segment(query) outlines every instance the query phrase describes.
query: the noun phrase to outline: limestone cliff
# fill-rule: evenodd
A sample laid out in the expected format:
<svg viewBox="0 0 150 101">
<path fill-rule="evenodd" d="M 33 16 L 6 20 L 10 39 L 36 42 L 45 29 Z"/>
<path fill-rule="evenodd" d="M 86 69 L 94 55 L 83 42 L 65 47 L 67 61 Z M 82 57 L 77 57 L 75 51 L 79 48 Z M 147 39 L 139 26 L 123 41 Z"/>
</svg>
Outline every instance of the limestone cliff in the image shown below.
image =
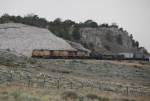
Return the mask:
<svg viewBox="0 0 150 101">
<path fill-rule="evenodd" d="M 138 47 L 135 47 L 133 44 L 133 40 L 126 31 L 119 30 L 118 28 L 110 27 L 112 28 L 100 27 L 98 28 L 81 28 L 80 31 L 80 42 L 86 47 L 94 51 L 101 52 L 117 53 L 118 52 L 136 52 L 138 51 Z"/>
</svg>

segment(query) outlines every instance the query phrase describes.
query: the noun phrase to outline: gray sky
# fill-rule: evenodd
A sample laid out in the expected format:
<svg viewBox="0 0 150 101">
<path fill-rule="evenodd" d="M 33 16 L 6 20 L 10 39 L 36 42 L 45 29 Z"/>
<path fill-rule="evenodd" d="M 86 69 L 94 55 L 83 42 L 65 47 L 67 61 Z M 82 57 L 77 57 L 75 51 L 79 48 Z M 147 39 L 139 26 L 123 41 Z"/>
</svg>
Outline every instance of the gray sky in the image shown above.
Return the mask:
<svg viewBox="0 0 150 101">
<path fill-rule="evenodd" d="M 127 30 L 130 34 L 133 34 L 134 38 L 140 42 L 140 45 L 146 47 L 150 52 L 150 0 L 0 0 L 0 15 L 6 13 L 14 15 L 21 15 L 23 16 L 30 13 L 34 13 L 40 16 L 40 17 L 44 17 L 48 20 L 53 20 L 58 17 L 62 18 L 63 20 L 66 19 L 70 19 L 78 22 L 88 20 L 86 19 L 91 19 L 98 22 L 100 24 L 105 22 L 110 24 L 114 22 L 115 22 L 120 26 Z"/>
</svg>

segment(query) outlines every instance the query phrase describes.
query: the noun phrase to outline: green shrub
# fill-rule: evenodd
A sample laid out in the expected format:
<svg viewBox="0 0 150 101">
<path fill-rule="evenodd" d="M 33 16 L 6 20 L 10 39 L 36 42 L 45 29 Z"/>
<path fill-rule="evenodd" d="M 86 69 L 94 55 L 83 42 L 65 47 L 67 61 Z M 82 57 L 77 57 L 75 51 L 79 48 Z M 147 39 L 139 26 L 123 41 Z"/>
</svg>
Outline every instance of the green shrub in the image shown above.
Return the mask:
<svg viewBox="0 0 150 101">
<path fill-rule="evenodd" d="M 99 100 L 99 97 L 95 94 L 87 94 L 86 96 L 87 98 L 93 100 L 97 100 L 95 99 Z"/>
<path fill-rule="evenodd" d="M 71 91 L 67 91 L 63 93 L 62 94 L 62 98 L 65 100 L 70 99 L 74 100 L 78 99 L 78 94 L 75 92 Z"/>
<path fill-rule="evenodd" d="M 22 96 L 21 101 L 41 101 L 39 98 L 31 96 Z"/>
<path fill-rule="evenodd" d="M 15 97 L 13 98 L 17 100 L 17 98 L 18 100 L 21 95 L 21 93 L 19 91 L 15 91 L 11 93 L 11 96 Z"/>
<path fill-rule="evenodd" d="M 100 98 L 102 99 L 98 101 L 109 101 L 109 99 L 107 98 Z"/>
<path fill-rule="evenodd" d="M 0 101 L 8 101 L 9 97 L 8 95 L 2 95 L 4 96 L 0 97 Z"/>
<path fill-rule="evenodd" d="M 104 98 L 99 96 L 95 94 L 87 94 L 86 97 L 91 101 L 92 100 L 105 101 L 109 101 L 109 99 L 108 98 Z"/>
<path fill-rule="evenodd" d="M 123 99 L 120 101 L 135 101 L 137 100 L 129 99 Z"/>
</svg>

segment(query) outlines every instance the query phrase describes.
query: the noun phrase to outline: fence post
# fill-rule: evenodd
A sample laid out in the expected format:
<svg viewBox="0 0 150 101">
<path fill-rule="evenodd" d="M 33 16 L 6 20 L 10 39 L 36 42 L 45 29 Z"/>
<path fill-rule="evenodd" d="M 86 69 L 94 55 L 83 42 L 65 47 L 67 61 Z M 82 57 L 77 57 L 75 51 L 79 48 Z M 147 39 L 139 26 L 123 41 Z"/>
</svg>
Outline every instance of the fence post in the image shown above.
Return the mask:
<svg viewBox="0 0 150 101">
<path fill-rule="evenodd" d="M 44 73 L 43 75 L 43 89 L 45 87 L 46 79 L 46 75 Z"/>
<path fill-rule="evenodd" d="M 84 84 L 85 83 L 81 82 L 81 88 L 84 88 Z"/>
<path fill-rule="evenodd" d="M 127 97 L 129 94 L 129 87 L 127 86 L 126 88 L 127 92 Z"/>
<path fill-rule="evenodd" d="M 31 85 L 31 76 L 28 75 L 27 77 L 28 81 L 28 87 L 32 86 Z"/>
<path fill-rule="evenodd" d="M 10 73 L 10 83 L 13 79 L 13 72 L 15 72 L 11 70 Z"/>
<path fill-rule="evenodd" d="M 99 82 L 99 90 L 102 90 L 101 84 Z"/>
<path fill-rule="evenodd" d="M 57 83 L 57 89 L 60 89 L 60 80 L 58 78 Z"/>
<path fill-rule="evenodd" d="M 73 82 L 71 80 L 70 84 L 70 88 L 73 89 Z"/>
<path fill-rule="evenodd" d="M 19 76 L 20 76 L 19 79 L 22 80 L 23 76 L 23 72 L 21 72 Z"/>
</svg>

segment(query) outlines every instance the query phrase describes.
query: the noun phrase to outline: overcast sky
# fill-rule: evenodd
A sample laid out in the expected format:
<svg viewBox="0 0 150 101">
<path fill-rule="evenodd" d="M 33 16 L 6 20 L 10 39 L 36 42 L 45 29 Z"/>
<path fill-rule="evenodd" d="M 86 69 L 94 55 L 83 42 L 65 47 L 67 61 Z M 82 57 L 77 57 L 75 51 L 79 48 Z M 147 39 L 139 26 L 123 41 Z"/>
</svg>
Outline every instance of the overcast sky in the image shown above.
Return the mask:
<svg viewBox="0 0 150 101">
<path fill-rule="evenodd" d="M 88 20 L 86 19 L 91 19 L 98 22 L 99 24 L 103 23 L 107 23 L 111 24 L 111 23 L 115 22 L 120 26 L 127 30 L 130 34 L 133 34 L 134 38 L 140 42 L 140 45 L 146 47 L 150 52 L 150 0 L 0 0 L 0 15 L 7 13 L 11 15 L 19 15 L 23 16 L 30 13 L 34 13 L 40 16 L 40 17 L 44 17 L 48 20 L 53 20 L 58 17 L 64 19 L 62 20 L 69 19 L 70 19 L 78 22 Z"/>
</svg>

